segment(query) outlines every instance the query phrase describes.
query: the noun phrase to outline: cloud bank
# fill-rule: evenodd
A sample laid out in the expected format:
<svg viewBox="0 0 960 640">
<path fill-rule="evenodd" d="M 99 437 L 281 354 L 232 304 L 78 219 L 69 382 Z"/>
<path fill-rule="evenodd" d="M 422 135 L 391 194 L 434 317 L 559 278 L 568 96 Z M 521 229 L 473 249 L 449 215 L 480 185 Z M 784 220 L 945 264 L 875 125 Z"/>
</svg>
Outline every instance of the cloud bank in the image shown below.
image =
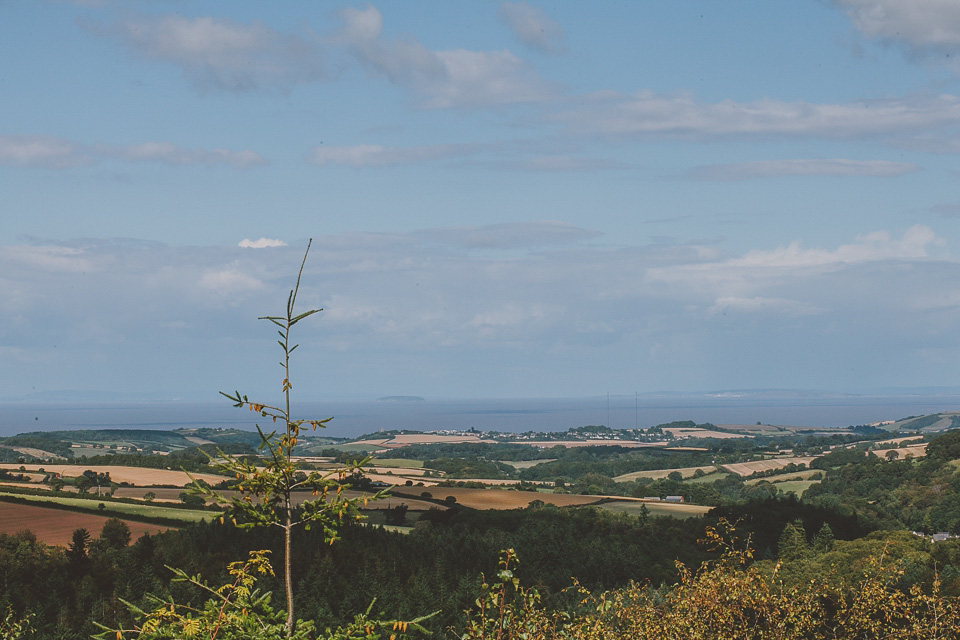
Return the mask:
<svg viewBox="0 0 960 640">
<path fill-rule="evenodd" d="M 850 365 L 876 367 L 865 374 L 864 384 L 894 383 L 908 369 L 913 384 L 959 382 L 925 366 L 960 346 L 960 264 L 942 256 L 942 242 L 928 227 L 916 226 L 901 232 L 873 231 L 833 248 L 805 247 L 800 242 L 733 255 L 694 245 L 621 246 L 603 243 L 596 232 L 556 222 L 534 222 L 484 227 L 436 229 L 404 234 L 351 234 L 315 238 L 301 289 L 302 305 L 326 309 L 317 322 L 303 329 L 301 339 L 321 360 L 303 364 L 307 384 L 346 394 L 387 388 L 396 379 L 431 395 L 496 395 L 597 392 L 583 387 L 584 369 L 595 370 L 595 383 L 675 390 L 753 386 L 829 386 L 831 368 Z M 261 384 L 259 369 L 243 363 L 270 361 L 269 339 L 254 319 L 282 307 L 306 243 L 261 239 L 230 247 L 175 247 L 122 239 L 0 246 L 0 346 L 23 354 L 17 373 L 1 380 L 11 391 L 42 379 L 54 389 L 72 379 L 106 388 L 121 370 L 128 385 L 192 384 L 234 376 Z M 764 366 L 763 381 L 749 360 L 762 354 L 786 360 L 779 377 Z M 881 361 L 899 363 L 895 369 L 879 367 Z M 250 251 L 248 247 L 274 247 L 269 251 Z M 523 371 L 523 383 L 508 372 Z"/>
</svg>

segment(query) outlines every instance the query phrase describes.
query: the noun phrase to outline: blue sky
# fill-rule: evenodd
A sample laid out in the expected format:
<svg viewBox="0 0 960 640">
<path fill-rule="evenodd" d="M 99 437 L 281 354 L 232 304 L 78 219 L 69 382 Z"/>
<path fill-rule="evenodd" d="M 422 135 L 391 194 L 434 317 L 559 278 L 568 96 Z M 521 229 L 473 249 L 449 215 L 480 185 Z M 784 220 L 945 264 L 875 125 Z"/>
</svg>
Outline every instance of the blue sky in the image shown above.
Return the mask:
<svg viewBox="0 0 960 640">
<path fill-rule="evenodd" d="M 853 0 L 587 3 L 435 2 L 332 3 L 182 2 L 0 2 L 0 395 L 7 397 L 52 390 L 109 391 L 215 398 L 218 388 L 273 389 L 279 386 L 271 328 L 256 317 L 281 310 L 309 237 L 314 238 L 301 301 L 326 309 L 302 328 L 295 376 L 306 397 L 535 397 L 756 388 L 847 390 L 960 385 L 960 28 L 960 3 L 944 0 Z"/>
</svg>

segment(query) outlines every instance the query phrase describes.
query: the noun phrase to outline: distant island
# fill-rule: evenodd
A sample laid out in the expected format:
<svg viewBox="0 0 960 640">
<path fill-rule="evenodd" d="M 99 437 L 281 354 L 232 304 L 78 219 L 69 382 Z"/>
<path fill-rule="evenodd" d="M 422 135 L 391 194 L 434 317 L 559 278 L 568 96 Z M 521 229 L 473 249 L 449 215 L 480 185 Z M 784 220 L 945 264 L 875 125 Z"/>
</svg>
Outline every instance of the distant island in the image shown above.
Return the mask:
<svg viewBox="0 0 960 640">
<path fill-rule="evenodd" d="M 425 398 L 418 396 L 412 396 L 399 395 L 395 396 L 389 396 L 381 397 L 376 400 L 379 402 L 399 402 L 403 403 L 410 402 L 425 402 Z"/>
</svg>

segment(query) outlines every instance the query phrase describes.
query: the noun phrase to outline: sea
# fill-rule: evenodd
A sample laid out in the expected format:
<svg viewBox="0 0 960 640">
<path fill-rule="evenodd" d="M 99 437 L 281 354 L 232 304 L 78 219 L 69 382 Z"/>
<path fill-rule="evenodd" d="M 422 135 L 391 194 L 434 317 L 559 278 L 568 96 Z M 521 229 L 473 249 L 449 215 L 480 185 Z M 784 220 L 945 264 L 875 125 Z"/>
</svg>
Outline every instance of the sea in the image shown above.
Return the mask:
<svg viewBox="0 0 960 640">
<path fill-rule="evenodd" d="M 406 397 L 301 402 L 292 407 L 296 418 L 334 418 L 320 434 L 345 439 L 382 430 L 475 430 L 519 433 L 529 431 L 550 432 L 591 425 L 604 425 L 614 428 L 643 428 L 679 420 L 718 424 L 767 424 L 780 426 L 834 428 L 876 423 L 932 413 L 960 410 L 960 388 L 943 392 L 880 394 L 836 394 L 820 392 L 745 391 L 708 393 L 611 395 L 555 398 L 437 399 Z M 255 430 L 258 416 L 247 410 L 232 407 L 229 402 L 140 401 L 108 402 L 41 402 L 27 400 L 0 402 L 0 437 L 38 431 L 120 428 L 126 429 L 229 428 Z M 272 428 L 272 422 L 260 425 Z"/>
</svg>

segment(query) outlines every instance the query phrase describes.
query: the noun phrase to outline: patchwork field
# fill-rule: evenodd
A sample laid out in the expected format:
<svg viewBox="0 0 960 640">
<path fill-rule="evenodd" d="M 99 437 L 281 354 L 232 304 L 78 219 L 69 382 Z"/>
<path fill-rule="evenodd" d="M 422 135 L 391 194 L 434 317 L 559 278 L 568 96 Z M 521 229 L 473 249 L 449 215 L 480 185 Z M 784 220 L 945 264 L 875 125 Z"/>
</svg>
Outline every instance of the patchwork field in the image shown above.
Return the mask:
<svg viewBox="0 0 960 640">
<path fill-rule="evenodd" d="M 185 472 L 177 470 L 141 468 L 137 467 L 65 465 L 61 464 L 44 464 L 40 465 L 26 465 L 27 470 L 36 472 L 41 466 L 48 472 L 54 472 L 70 477 L 80 476 L 86 469 L 99 473 L 109 473 L 112 481 L 119 483 L 125 482 L 138 486 L 164 485 L 185 486 L 191 483 L 191 479 Z M 225 477 L 217 475 L 204 473 L 191 474 L 196 478 L 214 484 L 224 481 Z M 16 471 L 21 465 L 15 463 L 0 463 L 0 468 Z"/>
<path fill-rule="evenodd" d="M 42 459 L 49 459 L 58 457 L 56 454 L 40 449 L 25 447 L 0 445 L 0 447 L 13 450 L 19 453 Z"/>
<path fill-rule="evenodd" d="M 777 470 L 783 468 L 792 463 L 809 465 L 816 458 L 811 456 L 804 456 L 800 457 L 793 457 L 775 458 L 764 460 L 741 463 L 722 465 L 722 468 L 741 477 L 748 476 L 759 471 Z"/>
<path fill-rule="evenodd" d="M 478 509 L 513 509 L 527 507 L 531 501 L 538 500 L 558 506 L 570 506 L 591 504 L 597 502 L 603 496 L 590 496 L 567 494 L 559 494 L 522 491 L 436 487 L 430 490 L 434 498 L 443 500 L 448 496 L 453 496 L 459 504 Z"/>
<path fill-rule="evenodd" d="M 892 448 L 872 450 L 869 452 L 882 458 L 886 458 L 888 452 L 893 451 L 897 452 L 897 459 L 904 459 L 908 457 L 918 458 L 926 456 L 926 452 L 927 442 L 919 445 L 899 448 Z"/>
<path fill-rule="evenodd" d="M 616 500 L 597 505 L 601 508 L 609 511 L 626 513 L 636 516 L 641 514 L 644 506 L 650 516 L 670 516 L 680 518 L 685 518 L 701 516 L 708 512 L 712 507 L 700 505 L 646 502 Z"/>
<path fill-rule="evenodd" d="M 621 475 L 613 478 L 617 482 L 630 482 L 642 477 L 656 479 L 666 478 L 671 473 L 676 471 L 681 473 L 684 478 L 690 478 L 695 474 L 697 470 L 701 470 L 705 473 L 710 473 L 718 470 L 714 464 L 705 466 L 655 470 L 639 471 Z"/>
<path fill-rule="evenodd" d="M 592 440 L 574 440 L 516 441 L 515 444 L 523 444 L 544 449 L 548 449 L 557 446 L 563 446 L 569 448 L 592 446 L 619 446 L 632 448 L 639 447 L 646 447 L 669 444 L 667 442 L 657 443 L 642 443 L 631 440 L 616 440 L 594 439 Z"/>
<path fill-rule="evenodd" d="M 218 517 L 220 513 L 213 511 L 200 511 L 170 507 L 153 504 L 132 504 L 108 501 L 103 503 L 112 511 L 132 516 L 160 518 L 189 522 Z M 68 506 L 96 511 L 99 503 L 96 499 L 74 497 L 59 495 L 38 495 L 24 496 L 17 493 L 14 497 L 28 499 L 33 502 L 42 503 L 54 503 Z M 12 503 L 0 502 L 0 509 Z"/>
<path fill-rule="evenodd" d="M 374 458 L 372 461 L 372 466 L 387 468 L 401 468 L 407 470 L 418 469 L 422 469 L 424 461 L 401 458 Z"/>
<path fill-rule="evenodd" d="M 456 444 L 462 443 L 491 442 L 489 439 L 484 440 L 477 436 L 444 435 L 436 434 L 402 434 L 390 438 L 356 441 L 348 444 L 355 445 L 373 445 L 387 449 L 396 448 L 416 444 L 435 444 L 439 443 Z"/>
<path fill-rule="evenodd" d="M 780 432 L 788 432 L 807 427 L 785 427 L 763 424 L 719 424 L 718 427 L 729 430 L 741 431 L 757 435 L 767 435 Z"/>
<path fill-rule="evenodd" d="M 770 476 L 763 478 L 755 478 L 745 481 L 745 485 L 753 485 L 764 481 L 772 483 L 779 483 L 789 481 L 800 480 L 805 481 L 810 480 L 811 476 L 818 474 L 823 474 L 823 471 L 815 469 L 809 469 L 801 471 L 793 472 Z"/>
<path fill-rule="evenodd" d="M 65 546 L 69 544 L 73 531 L 78 528 L 85 528 L 90 532 L 92 537 L 97 537 L 108 517 L 67 511 L 57 509 L 0 502 L 0 533 L 14 534 L 27 529 L 31 530 L 41 542 L 51 545 Z M 147 524 L 133 521 L 126 521 L 131 531 L 131 539 L 135 540 L 146 533 L 153 534 L 171 528 L 158 525 Z"/>
<path fill-rule="evenodd" d="M 147 491 L 151 491 L 155 494 L 154 503 L 179 502 L 179 494 L 182 489 L 161 487 L 153 488 L 131 488 L 121 487 L 116 490 L 114 496 L 138 499 L 142 499 Z M 392 497 L 385 500 L 369 502 L 365 509 L 376 510 L 389 508 L 403 502 L 412 510 L 425 510 L 439 506 L 432 502 L 414 497 L 408 498 Z M 305 501 L 317 499 L 311 492 L 294 492 L 293 496 L 295 504 L 299 504 Z M 405 493 L 413 496 L 417 496 L 424 491 L 435 495 L 439 492 L 423 487 L 403 487 Z M 349 499 L 371 494 L 347 489 L 343 494 Z M 230 497 L 237 496 L 239 492 L 231 491 L 223 491 L 223 495 Z M 207 517 L 212 515 L 207 511 Z"/>
<path fill-rule="evenodd" d="M 774 483 L 774 486 L 778 489 L 786 493 L 794 492 L 798 497 L 802 496 L 806 489 L 813 485 L 818 483 L 818 481 L 805 480 L 807 481 L 785 481 Z"/>
<path fill-rule="evenodd" d="M 874 443 L 874 446 L 885 449 L 899 446 L 901 442 L 912 441 L 917 441 L 917 445 L 921 443 L 923 437 L 911 436 L 905 436 L 907 437 L 902 437 L 885 440 Z"/>
<path fill-rule="evenodd" d="M 741 434 L 736 434 L 699 428 L 664 428 L 663 430 L 669 433 L 675 438 L 714 438 L 719 439 L 742 438 L 749 436 Z"/>
<path fill-rule="evenodd" d="M 516 461 L 501 460 L 500 462 L 519 470 L 530 468 L 541 464 L 556 461 L 556 459 L 540 459 L 538 460 Z"/>
</svg>

